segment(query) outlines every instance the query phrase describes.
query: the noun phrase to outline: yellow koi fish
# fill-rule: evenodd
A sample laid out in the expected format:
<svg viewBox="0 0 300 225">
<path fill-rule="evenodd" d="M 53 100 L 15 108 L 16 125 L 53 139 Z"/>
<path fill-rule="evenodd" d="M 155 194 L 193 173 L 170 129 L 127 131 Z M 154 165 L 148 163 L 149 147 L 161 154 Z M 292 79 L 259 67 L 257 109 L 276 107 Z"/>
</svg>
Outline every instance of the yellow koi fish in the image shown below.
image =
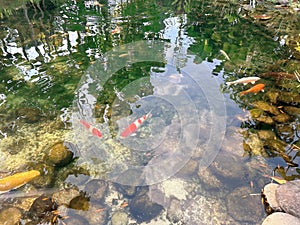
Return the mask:
<svg viewBox="0 0 300 225">
<path fill-rule="evenodd" d="M 5 177 L 1 179 L 0 180 L 0 194 L 2 194 L 6 192 L 9 192 L 10 190 L 18 188 L 29 182 L 40 175 L 40 172 L 36 170 L 31 170 L 29 171 L 17 173 L 13 175 Z"/>
</svg>

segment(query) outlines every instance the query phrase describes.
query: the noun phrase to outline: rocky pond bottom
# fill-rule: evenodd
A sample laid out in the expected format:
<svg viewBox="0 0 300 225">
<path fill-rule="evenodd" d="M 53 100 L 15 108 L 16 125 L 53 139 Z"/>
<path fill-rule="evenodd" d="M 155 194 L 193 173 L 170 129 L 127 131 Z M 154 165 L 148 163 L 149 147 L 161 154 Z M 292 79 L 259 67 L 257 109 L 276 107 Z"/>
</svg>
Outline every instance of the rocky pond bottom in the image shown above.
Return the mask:
<svg viewBox="0 0 300 225">
<path fill-rule="evenodd" d="M 226 136 L 220 151 L 211 165 L 207 168 L 198 167 L 202 152 L 200 148 L 178 173 L 161 182 L 148 186 L 130 186 L 111 182 L 101 178 L 91 178 L 88 170 L 78 166 L 73 151 L 74 147 L 70 142 L 47 140 L 50 142 L 41 147 L 40 163 L 32 165 L 27 162 L 24 170 L 39 170 L 41 175 L 20 188 L 1 195 L 0 212 L 0 221 L 5 221 L 5 224 L 75 224 L 79 225 L 108 224 L 116 225 L 129 224 L 192 224 L 214 225 L 235 224 L 261 224 L 265 216 L 264 210 L 261 201 L 261 188 L 270 180 L 261 175 L 271 173 L 271 169 L 265 164 L 265 159 L 261 157 L 251 158 L 245 157 L 241 160 L 241 156 L 244 152 L 242 141 L 243 136 L 232 127 Z M 10 169 L 14 160 L 20 159 L 18 154 L 28 156 L 22 161 L 30 161 L 28 154 L 16 153 L 3 165 Z M 134 172 L 129 170 L 122 174 L 124 180 L 127 176 L 131 177 Z M 40 133 L 35 138 L 45 138 L 46 134 Z M 47 125 L 57 127 L 59 124 L 53 122 Z M 62 133 L 57 133 L 55 137 L 59 137 Z M 40 123 L 44 128 L 47 124 Z M 13 140 L 7 140 L 7 145 Z M 26 150 L 26 141 L 23 146 Z M 7 177 L 7 173 L 1 177 Z"/>
</svg>

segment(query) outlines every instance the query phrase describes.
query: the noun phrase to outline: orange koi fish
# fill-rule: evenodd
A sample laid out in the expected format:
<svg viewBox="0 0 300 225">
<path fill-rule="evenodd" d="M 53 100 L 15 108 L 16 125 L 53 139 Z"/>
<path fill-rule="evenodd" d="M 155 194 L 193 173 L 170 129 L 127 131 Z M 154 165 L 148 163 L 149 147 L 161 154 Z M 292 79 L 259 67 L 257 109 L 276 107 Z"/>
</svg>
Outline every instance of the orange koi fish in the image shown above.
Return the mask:
<svg viewBox="0 0 300 225">
<path fill-rule="evenodd" d="M 99 137 L 100 139 L 102 136 L 102 135 L 101 131 L 97 128 L 93 126 L 87 122 L 83 120 L 80 120 L 80 123 L 87 129 L 95 136 Z"/>
<path fill-rule="evenodd" d="M 0 194 L 2 194 L 6 192 L 9 192 L 10 190 L 18 188 L 24 185 L 29 182 L 35 178 L 40 175 L 40 172 L 36 170 L 31 170 L 29 171 L 17 173 L 13 175 L 5 177 L 1 179 L 0 180 Z"/>
<path fill-rule="evenodd" d="M 149 113 L 138 119 L 129 125 L 120 135 L 122 138 L 125 138 L 132 134 L 136 132 L 137 129 L 141 126 L 143 122 L 152 116 L 151 112 L 149 112 Z"/>
<path fill-rule="evenodd" d="M 240 92 L 240 96 L 242 96 L 249 93 L 257 93 L 261 91 L 263 92 L 264 90 L 265 85 L 263 84 L 258 84 L 245 91 Z"/>
</svg>

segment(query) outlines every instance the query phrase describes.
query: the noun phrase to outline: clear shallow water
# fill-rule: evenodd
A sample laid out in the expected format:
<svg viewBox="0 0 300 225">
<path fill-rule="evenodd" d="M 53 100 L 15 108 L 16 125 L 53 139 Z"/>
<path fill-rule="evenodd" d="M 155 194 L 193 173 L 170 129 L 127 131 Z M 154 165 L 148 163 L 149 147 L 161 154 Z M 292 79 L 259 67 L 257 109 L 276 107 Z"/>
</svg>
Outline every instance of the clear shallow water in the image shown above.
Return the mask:
<svg viewBox="0 0 300 225">
<path fill-rule="evenodd" d="M 136 191 L 130 196 L 127 191 L 122 191 L 111 184 L 105 199 L 107 215 L 104 224 L 108 223 L 117 210 L 123 210 L 131 221 L 150 221 L 154 224 L 182 223 L 193 224 L 260 224 L 264 214 L 257 194 L 269 179 L 263 175 L 271 175 L 279 160 L 269 161 L 261 156 L 249 157 L 244 153 L 242 126 L 250 115 L 242 110 L 250 101 L 263 99 L 261 94 L 243 99 L 237 97 L 241 86 L 231 91 L 223 87 L 224 79 L 244 73 L 251 76 L 254 71 L 263 71 L 265 65 L 275 61 L 282 47 L 266 31 L 247 21 L 233 10 L 233 6 L 227 4 L 208 7 L 209 3 L 199 3 L 194 11 L 172 13 L 170 3 L 136 1 L 128 4 L 91 2 L 86 1 L 70 2 L 41 10 L 37 7 L 27 6 L 1 23 L 1 121 L 1 169 L 7 173 L 36 167 L 42 163 L 48 164 L 47 149 L 59 141 L 66 141 L 75 145 L 75 162 L 67 166 L 57 167 L 52 170 L 45 166 L 43 170 L 54 177 L 54 182 L 40 187 L 40 192 L 47 188 L 56 192 L 66 186 L 85 190 L 89 180 L 98 178 L 126 185 L 146 186 L 149 201 L 164 207 L 156 218 L 148 218 L 146 212 L 138 212 L 135 197 L 144 196 L 142 191 Z M 123 139 L 118 135 L 128 124 L 151 111 L 152 117 L 131 137 Z M 79 123 L 80 119 L 86 120 L 103 133 L 103 138 L 95 137 Z M 123 208 L 113 204 L 112 199 L 127 200 L 131 205 Z M 78 208 L 74 212 L 69 209 L 66 214 L 72 218 L 75 214 L 87 218 Z M 176 220 L 169 215 L 174 208 L 182 216 Z M 232 60 L 227 61 L 219 50 L 224 50 Z M 111 33 L 116 27 L 120 27 L 120 33 Z M 154 205 L 149 211 L 153 212 L 160 206 Z M 96 215 L 88 218 L 90 224 Z M 17 21 L 27 21 L 24 25 Z M 97 199 L 91 196 L 91 202 Z M 91 206 L 88 212 L 94 212 Z"/>
</svg>

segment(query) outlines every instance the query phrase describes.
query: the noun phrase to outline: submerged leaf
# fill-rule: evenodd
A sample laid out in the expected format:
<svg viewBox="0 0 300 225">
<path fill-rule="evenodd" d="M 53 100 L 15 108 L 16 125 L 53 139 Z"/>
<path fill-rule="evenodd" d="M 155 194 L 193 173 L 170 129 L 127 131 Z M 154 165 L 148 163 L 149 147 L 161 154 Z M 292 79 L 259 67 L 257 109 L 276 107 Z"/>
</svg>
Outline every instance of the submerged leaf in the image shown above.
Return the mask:
<svg viewBox="0 0 300 225">
<path fill-rule="evenodd" d="M 270 178 L 280 184 L 285 184 L 287 181 L 282 178 L 274 176 L 270 177 Z"/>
</svg>

